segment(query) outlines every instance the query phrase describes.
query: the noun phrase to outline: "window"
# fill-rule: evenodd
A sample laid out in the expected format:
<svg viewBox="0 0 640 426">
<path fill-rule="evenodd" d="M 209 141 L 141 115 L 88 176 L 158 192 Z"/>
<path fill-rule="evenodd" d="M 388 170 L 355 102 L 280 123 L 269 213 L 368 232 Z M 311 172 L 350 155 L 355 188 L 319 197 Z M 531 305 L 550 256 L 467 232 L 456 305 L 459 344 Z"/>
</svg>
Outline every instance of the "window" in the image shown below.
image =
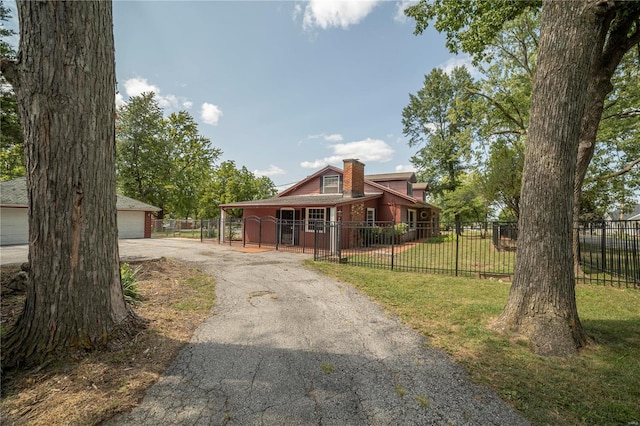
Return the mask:
<svg viewBox="0 0 640 426">
<path fill-rule="evenodd" d="M 408 209 L 407 212 L 407 220 L 409 229 L 415 229 L 416 227 L 416 214 L 417 214 L 416 210 L 412 209 Z"/>
<path fill-rule="evenodd" d="M 412 196 L 413 196 L 413 186 L 411 182 L 407 182 L 407 195 Z"/>
<path fill-rule="evenodd" d="M 340 175 L 334 175 L 332 176 L 323 176 L 322 181 L 322 194 L 338 194 L 342 192 L 342 184 Z"/>
<path fill-rule="evenodd" d="M 366 223 L 371 226 L 375 225 L 375 208 L 367 208 L 366 213 Z"/>
<path fill-rule="evenodd" d="M 325 210 L 324 208 L 306 208 L 307 215 L 306 222 L 306 232 L 314 232 L 317 228 L 318 232 L 324 232 Z"/>
</svg>

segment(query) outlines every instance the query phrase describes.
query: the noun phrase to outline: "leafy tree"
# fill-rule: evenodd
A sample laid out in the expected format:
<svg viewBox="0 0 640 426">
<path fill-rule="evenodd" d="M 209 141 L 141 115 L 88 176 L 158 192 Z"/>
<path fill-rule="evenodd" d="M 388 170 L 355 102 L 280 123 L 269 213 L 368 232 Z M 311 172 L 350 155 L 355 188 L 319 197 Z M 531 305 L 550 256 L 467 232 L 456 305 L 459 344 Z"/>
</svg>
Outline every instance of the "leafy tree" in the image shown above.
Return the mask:
<svg viewBox="0 0 640 426">
<path fill-rule="evenodd" d="M 584 183 L 580 218 L 584 219 L 601 217 L 615 206 L 620 206 L 622 210 L 636 202 L 635 196 L 640 188 L 640 53 L 631 52 L 623 58 L 612 79 L 613 89 L 607 98 L 597 135 L 597 144 Z"/>
<path fill-rule="evenodd" d="M 488 199 L 497 203 L 509 211 L 508 215 L 517 220 L 520 213 L 520 202 L 522 171 L 524 163 L 524 156 L 525 152 L 523 143 L 511 143 L 504 139 L 499 139 L 490 146 L 490 153 L 485 165 L 486 168 L 482 177 L 482 190 Z"/>
<path fill-rule="evenodd" d="M 29 280 L 24 309 L 16 324 L 2 342 L 2 368 L 38 364 L 50 357 L 65 356 L 71 352 L 101 348 L 112 338 L 122 338 L 136 329 L 137 319 L 124 301 L 120 279 L 116 216 L 115 156 L 114 124 L 115 70 L 112 6 L 110 1 L 62 2 L 57 1 L 22 1 L 17 3 L 20 31 L 19 62 L 4 58 L 0 62 L 0 71 L 15 89 L 20 117 L 24 127 L 29 205 Z"/>
<path fill-rule="evenodd" d="M 212 178 L 205 191 L 202 205 L 201 203 L 200 217 L 216 217 L 220 216 L 220 212 L 219 205 L 233 202 L 255 200 L 272 197 L 278 193 L 272 181 L 267 177 L 257 177 L 244 166 L 238 170 L 234 161 L 224 161 L 212 174 Z M 232 209 L 227 212 L 232 216 L 240 217 L 243 212 L 239 209 Z"/>
<path fill-rule="evenodd" d="M 3 76 L 0 77 L 0 180 L 8 180 L 17 177 L 25 176 L 24 157 L 24 147 L 22 131 L 19 118 L 17 100 L 12 88 Z M 15 52 L 7 39 L 16 33 L 12 30 L 7 28 L 3 25 L 0 29 L 0 58 L 6 58 L 9 60 L 15 60 Z M 10 11 L 0 2 L 0 22 L 7 22 L 10 17 Z"/>
<path fill-rule="evenodd" d="M 168 205 L 169 197 L 170 179 L 172 167 L 171 148 L 166 133 L 166 123 L 163 116 L 163 111 L 159 105 L 153 92 L 149 92 L 130 98 L 129 102 L 118 110 L 116 123 L 117 155 L 117 169 L 118 187 L 123 194 L 163 209 L 160 218 Z"/>
<path fill-rule="evenodd" d="M 171 163 L 169 182 L 166 189 L 169 193 L 169 210 L 178 217 L 187 217 L 198 212 L 199 204 L 207 184 L 209 182 L 214 163 L 219 157 L 221 153 L 220 149 L 211 147 L 210 140 L 199 134 L 197 124 L 191 115 L 185 111 L 170 114 L 166 122 L 166 130 L 170 152 Z"/>
<path fill-rule="evenodd" d="M 170 114 L 166 119 L 153 92 L 130 98 L 130 102 L 119 109 L 117 123 L 118 163 L 118 183 L 123 194 L 162 208 L 160 219 L 167 213 L 181 218 L 198 213 L 199 203 L 214 167 L 215 162 L 221 154 L 221 150 L 211 146 L 210 140 L 199 134 L 197 124 L 192 116 L 185 111 Z"/>
<path fill-rule="evenodd" d="M 432 193 L 439 195 L 447 191 L 454 191 L 459 185 L 460 178 L 471 155 L 472 131 L 470 120 L 472 113 L 472 97 L 469 90 L 473 84 L 472 76 L 465 67 L 455 67 L 450 76 L 438 67 L 425 77 L 423 86 L 416 95 L 410 94 L 410 104 L 403 109 L 402 120 L 405 135 L 409 137 L 409 147 L 419 146 L 420 148 L 411 161 L 418 169 L 422 179 L 429 183 Z"/>
<path fill-rule="evenodd" d="M 640 2 L 569 2 L 565 3 L 548 1 L 542 9 L 549 11 L 547 19 L 552 20 L 568 12 L 564 19 L 572 20 L 585 19 L 583 29 L 589 33 L 572 39 L 571 44 L 565 45 L 568 56 L 578 53 L 586 55 L 591 47 L 595 50 L 590 62 L 579 71 L 588 75 L 586 105 L 579 117 L 569 116 L 566 111 L 553 121 L 580 120 L 578 155 L 574 165 L 566 165 L 564 156 L 555 166 L 556 179 L 564 175 L 565 167 L 575 172 L 574 183 L 574 201 L 569 206 L 574 210 L 570 216 L 577 220 L 581 186 L 595 149 L 596 135 L 607 94 L 612 90 L 611 79 L 616 68 L 626 53 L 640 41 L 638 18 L 640 14 Z M 570 301 L 572 292 L 567 290 L 567 283 L 573 284 L 573 277 L 551 273 L 544 279 L 533 272 L 541 264 L 550 265 L 550 270 L 559 270 L 566 258 L 556 254 L 565 246 L 554 244 L 552 260 L 540 247 L 528 252 L 529 259 L 519 254 L 520 271 L 527 271 L 516 276 L 509 302 L 500 322 L 521 330 L 527 328 L 523 323 L 529 324 L 527 334 L 542 345 L 538 349 L 550 348 L 559 352 L 574 350 L 586 342 L 584 334 L 574 311 L 575 300 Z M 421 33 L 431 20 L 436 19 L 435 28 L 446 33 L 449 47 L 453 51 L 463 50 L 472 54 L 477 62 L 486 56 L 486 43 L 495 38 L 505 23 L 520 15 L 526 9 L 539 7 L 539 2 L 520 2 L 479 0 L 471 3 L 464 0 L 432 1 L 421 0 L 417 5 L 408 9 L 407 14 L 416 18 L 416 33 Z M 540 230 L 546 235 L 564 235 L 552 231 L 566 212 L 553 209 L 547 211 L 547 216 L 554 214 L 553 220 L 543 220 L 538 224 L 533 221 L 520 219 L 521 242 Z M 564 319 L 566 333 L 557 332 L 555 338 L 551 337 L 544 317 L 553 312 Z M 514 309 L 517 298 L 525 306 L 524 293 L 541 305 L 534 312 Z M 534 91 L 545 93 L 548 109 L 558 105 L 558 93 L 547 92 L 534 86 Z M 568 36 L 575 28 L 569 29 L 574 22 L 564 22 L 557 20 L 558 27 L 553 30 L 546 26 L 550 34 L 566 31 Z M 542 306 L 553 302 L 550 295 L 563 294 L 561 312 Z M 527 164 L 532 165 L 528 155 L 539 158 L 546 154 L 532 152 L 526 156 L 524 181 L 528 181 Z M 535 80 L 548 89 L 558 75 L 554 71 L 544 77 L 555 77 L 549 81 Z M 532 127 L 541 126 L 531 118 L 527 150 L 532 149 Z M 529 206 L 538 212 L 544 209 L 545 203 Z M 578 101 L 583 99 L 578 86 L 574 88 Z M 566 69 L 558 68 L 564 78 L 570 78 Z M 534 185 L 530 189 L 534 194 L 542 188 Z M 523 199 L 527 193 L 526 184 L 522 192 Z M 559 63 L 563 62 L 558 56 L 555 60 Z M 551 322 L 561 327 L 558 321 Z M 577 85 L 582 81 L 570 82 Z M 538 56 L 544 56 L 541 49 Z M 542 342 L 548 336 L 549 342 Z M 542 113 L 538 120 L 544 119 Z"/>
<path fill-rule="evenodd" d="M 481 177 L 476 172 L 460 176 L 460 185 L 454 190 L 446 193 L 437 199 L 437 204 L 442 208 L 441 219 L 442 223 L 454 223 L 457 217 L 463 223 L 477 222 L 477 223 L 486 221 L 489 214 L 488 202 L 483 195 Z"/>
<path fill-rule="evenodd" d="M 496 39 L 487 46 L 487 60 L 491 60 L 486 66 L 478 65 L 485 77 L 477 82 L 477 88 L 474 92 L 478 97 L 473 109 L 474 119 L 478 126 L 478 138 L 485 150 L 485 154 L 480 163 L 483 176 L 483 190 L 487 199 L 511 211 L 509 215 L 518 219 L 522 169 L 524 161 L 524 149 L 529 119 L 529 112 L 532 88 L 537 56 L 537 49 L 539 34 L 539 17 L 537 12 L 526 11 L 512 21 L 506 23 L 502 32 L 496 35 Z"/>
</svg>

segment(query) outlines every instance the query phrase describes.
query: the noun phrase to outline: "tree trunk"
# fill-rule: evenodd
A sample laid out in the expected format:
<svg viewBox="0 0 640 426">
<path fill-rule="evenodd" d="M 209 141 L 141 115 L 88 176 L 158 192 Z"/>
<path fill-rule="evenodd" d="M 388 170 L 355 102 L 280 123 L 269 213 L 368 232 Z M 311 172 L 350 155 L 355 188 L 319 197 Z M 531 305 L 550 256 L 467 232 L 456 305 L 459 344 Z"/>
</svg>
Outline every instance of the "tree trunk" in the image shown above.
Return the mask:
<svg viewBox="0 0 640 426">
<path fill-rule="evenodd" d="M 20 23 L 20 49 L 17 62 L 3 65 L 3 73 L 8 76 L 15 89 L 24 130 L 29 201 L 29 282 L 24 310 L 15 327 L 3 341 L 3 368 L 41 363 L 50 355 L 63 356 L 73 351 L 100 348 L 117 332 L 126 328 L 135 317 L 124 301 L 120 281 L 116 213 L 115 163 L 115 67 L 111 1 L 64 2 L 60 1 L 19 1 L 17 5 Z"/>
<path fill-rule="evenodd" d="M 627 4 L 613 4 L 603 15 L 604 19 L 603 23 L 604 29 L 598 34 L 598 38 L 593 41 L 596 47 L 596 56 L 590 74 L 587 98 L 587 106 L 581 123 L 574 190 L 573 223 L 574 229 L 572 247 L 574 258 L 574 272 L 576 276 L 580 276 L 582 272 L 579 262 L 579 236 L 578 232 L 582 187 L 589 165 L 594 155 L 597 136 L 606 98 L 613 89 L 611 81 L 612 77 L 624 56 L 640 39 L 640 29 L 636 27 L 634 34 L 630 32 L 640 12 L 637 5 Z M 618 18 L 613 30 L 608 32 L 617 14 Z"/>
<path fill-rule="evenodd" d="M 573 191 L 581 120 L 587 101 L 587 84 L 589 72 L 596 50 L 593 40 L 597 39 L 604 26 L 601 3 L 585 0 L 580 2 L 544 1 L 543 6 L 539 54 L 532 99 L 531 116 L 525 155 L 520 207 L 518 253 L 513 284 L 504 311 L 495 323 L 495 329 L 514 331 L 527 337 L 537 353 L 548 355 L 571 355 L 588 340 L 579 319 L 576 306 L 572 256 L 572 231 Z"/>
<path fill-rule="evenodd" d="M 588 103 L 582 121 L 580 133 L 573 193 L 573 232 L 572 236 L 573 268 L 575 277 L 582 276 L 583 273 L 580 265 L 579 256 L 579 234 L 578 230 L 580 222 L 580 213 L 582 186 L 590 163 L 595 152 L 595 147 L 597 134 L 604 107 L 604 103 L 607 95 L 613 89 L 610 81 L 612 74 L 608 76 L 603 75 L 605 72 L 597 60 L 590 77 L 588 89 Z"/>
</svg>

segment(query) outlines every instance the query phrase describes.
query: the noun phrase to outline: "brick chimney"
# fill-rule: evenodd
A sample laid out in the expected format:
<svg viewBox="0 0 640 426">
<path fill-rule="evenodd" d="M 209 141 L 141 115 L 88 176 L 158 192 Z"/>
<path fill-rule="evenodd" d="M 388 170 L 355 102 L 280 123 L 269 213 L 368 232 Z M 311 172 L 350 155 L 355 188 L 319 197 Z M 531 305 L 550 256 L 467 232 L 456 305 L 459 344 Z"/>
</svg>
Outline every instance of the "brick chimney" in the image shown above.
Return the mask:
<svg viewBox="0 0 640 426">
<path fill-rule="evenodd" d="M 343 197 L 351 197 L 355 198 L 364 196 L 364 169 L 365 165 L 356 159 L 344 159 L 343 183 Z"/>
</svg>

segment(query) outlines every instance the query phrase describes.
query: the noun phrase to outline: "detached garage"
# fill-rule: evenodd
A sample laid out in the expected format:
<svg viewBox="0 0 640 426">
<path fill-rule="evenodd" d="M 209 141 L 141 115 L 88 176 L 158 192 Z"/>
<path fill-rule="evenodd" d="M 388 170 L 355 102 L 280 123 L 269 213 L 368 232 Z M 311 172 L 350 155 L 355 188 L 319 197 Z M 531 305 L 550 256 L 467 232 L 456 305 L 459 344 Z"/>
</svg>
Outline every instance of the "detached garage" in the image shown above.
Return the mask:
<svg viewBox="0 0 640 426">
<path fill-rule="evenodd" d="M 18 178 L 0 183 L 0 245 L 28 244 L 28 215 L 26 178 Z M 117 194 L 118 238 L 150 238 L 151 232 L 152 214 L 160 209 L 134 199 Z"/>
</svg>

